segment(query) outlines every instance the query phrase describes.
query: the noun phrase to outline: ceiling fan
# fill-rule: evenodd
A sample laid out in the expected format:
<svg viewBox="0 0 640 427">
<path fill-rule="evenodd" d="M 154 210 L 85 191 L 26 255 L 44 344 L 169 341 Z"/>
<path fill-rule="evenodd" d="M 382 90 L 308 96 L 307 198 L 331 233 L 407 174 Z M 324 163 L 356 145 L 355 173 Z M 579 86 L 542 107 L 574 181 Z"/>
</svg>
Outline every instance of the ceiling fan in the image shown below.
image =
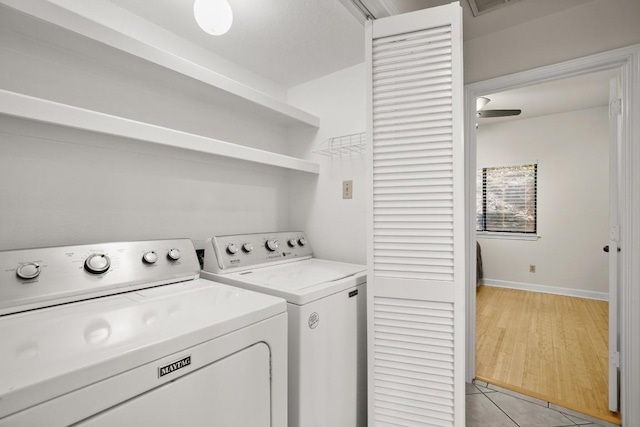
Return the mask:
<svg viewBox="0 0 640 427">
<path fill-rule="evenodd" d="M 519 109 L 502 109 L 486 110 L 482 109 L 490 102 L 490 99 L 486 97 L 478 97 L 476 100 L 476 114 L 477 118 L 491 118 L 500 117 L 515 116 L 520 115 L 522 111 Z"/>
</svg>

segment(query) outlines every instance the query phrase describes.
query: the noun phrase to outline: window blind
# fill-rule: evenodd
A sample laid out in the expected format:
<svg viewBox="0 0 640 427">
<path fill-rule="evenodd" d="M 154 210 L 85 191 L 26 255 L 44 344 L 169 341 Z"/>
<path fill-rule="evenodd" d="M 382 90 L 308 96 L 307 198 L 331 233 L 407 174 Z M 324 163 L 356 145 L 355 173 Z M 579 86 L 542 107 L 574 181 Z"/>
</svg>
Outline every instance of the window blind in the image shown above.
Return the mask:
<svg viewBox="0 0 640 427">
<path fill-rule="evenodd" d="M 476 184 L 477 188 L 476 231 L 512 233 L 530 233 L 535 234 L 537 230 L 537 164 L 522 165 L 499 167 L 489 167 L 477 170 Z"/>
</svg>

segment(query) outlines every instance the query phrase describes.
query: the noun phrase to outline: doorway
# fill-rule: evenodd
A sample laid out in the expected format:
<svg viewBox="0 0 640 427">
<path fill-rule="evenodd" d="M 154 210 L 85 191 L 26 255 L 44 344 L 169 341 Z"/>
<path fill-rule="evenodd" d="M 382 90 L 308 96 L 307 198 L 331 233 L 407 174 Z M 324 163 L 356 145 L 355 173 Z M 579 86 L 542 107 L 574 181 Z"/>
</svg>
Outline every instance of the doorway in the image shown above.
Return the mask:
<svg viewBox="0 0 640 427">
<path fill-rule="evenodd" d="M 609 111 L 610 81 L 617 78 L 617 70 L 608 70 L 488 95 L 480 100 L 487 102 L 479 113 L 497 117 L 478 118 L 477 139 L 477 181 L 476 236 L 482 258 L 477 258 L 478 274 L 476 333 L 476 378 L 613 422 L 619 421 L 608 411 L 608 294 L 609 290 L 608 255 L 601 248 L 609 242 Z"/>
<path fill-rule="evenodd" d="M 466 378 L 468 382 L 475 378 L 476 342 L 475 330 L 476 326 L 476 303 L 475 299 L 476 267 L 475 256 L 476 228 L 475 217 L 476 195 L 476 162 L 475 101 L 477 97 L 508 90 L 604 70 L 621 70 L 623 92 L 629 99 L 629 105 L 633 105 L 634 94 L 632 90 L 636 85 L 629 76 L 630 54 L 638 54 L 638 46 L 586 58 L 491 80 L 468 85 L 466 89 L 466 134 L 467 206 L 468 210 L 467 235 L 467 324 L 467 351 Z M 621 397 L 623 411 L 622 416 L 626 423 L 632 422 L 638 415 L 632 405 L 625 405 L 632 394 L 628 393 L 630 380 L 635 378 L 639 369 L 637 362 L 623 356 L 622 369 L 627 377 L 623 382 Z M 632 322 L 634 316 L 630 306 L 625 306 L 624 301 L 625 296 L 630 297 L 634 292 L 628 280 L 632 275 L 628 274 L 621 281 L 619 301 L 623 302 L 620 313 L 622 337 L 629 337 L 628 331 L 636 328 Z M 621 190 L 629 194 L 629 183 L 633 178 L 628 164 L 623 164 L 621 174 Z M 626 270 L 633 273 L 634 269 L 630 259 L 625 257 L 623 244 L 621 261 L 623 276 Z M 621 148 L 622 152 L 631 150 L 631 137 L 623 132 L 621 139 Z M 626 210 L 621 216 L 622 230 L 625 223 L 630 226 L 634 220 Z M 622 129 L 632 129 L 638 124 L 623 117 Z M 632 345 L 623 346 L 623 354 L 632 352 Z M 632 238 L 623 234 L 621 241 Z"/>
</svg>

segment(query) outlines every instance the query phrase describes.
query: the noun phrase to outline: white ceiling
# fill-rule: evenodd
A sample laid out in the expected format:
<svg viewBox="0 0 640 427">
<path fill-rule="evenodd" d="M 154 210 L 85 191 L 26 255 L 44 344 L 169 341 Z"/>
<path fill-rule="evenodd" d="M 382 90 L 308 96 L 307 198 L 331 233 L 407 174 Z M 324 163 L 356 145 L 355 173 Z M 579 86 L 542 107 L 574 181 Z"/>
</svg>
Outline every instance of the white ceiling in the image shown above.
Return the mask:
<svg viewBox="0 0 640 427">
<path fill-rule="evenodd" d="M 203 32 L 196 24 L 193 15 L 193 0 L 107 0 L 112 3 L 144 18 L 255 73 L 267 78 L 285 87 L 290 87 L 362 62 L 364 58 L 364 35 L 363 28 L 338 0 L 229 0 L 234 16 L 233 24 L 229 32 L 221 36 L 211 36 Z"/>
<path fill-rule="evenodd" d="M 265 77 L 285 87 L 290 87 L 360 63 L 364 61 L 364 28 L 339 0 L 228 0 L 234 12 L 234 22 L 230 31 L 222 36 L 210 36 L 201 31 L 195 23 L 192 12 L 193 0 L 107 0 L 231 61 L 248 70 Z M 461 0 L 464 11 L 464 29 L 465 39 L 474 38 L 594 0 L 523 0 L 476 18 L 472 16 L 467 0 Z M 451 0 L 364 0 L 385 3 L 401 13 L 449 3 Z"/>
<path fill-rule="evenodd" d="M 617 71 L 609 70 L 541 84 L 493 94 L 487 95 L 491 100 L 482 110 L 499 109 L 522 109 L 521 115 L 509 117 L 477 119 L 480 126 L 509 121 L 518 120 L 602 106 L 607 106 L 609 102 L 609 80 L 616 76 Z"/>
<path fill-rule="evenodd" d="M 468 0 L 460 0 L 463 11 L 463 36 L 465 40 L 475 38 L 533 20 L 587 3 L 594 0 L 522 0 L 479 16 L 474 18 Z M 400 13 L 404 13 L 450 3 L 452 0 L 367 0 L 371 1 L 389 1 Z"/>
</svg>

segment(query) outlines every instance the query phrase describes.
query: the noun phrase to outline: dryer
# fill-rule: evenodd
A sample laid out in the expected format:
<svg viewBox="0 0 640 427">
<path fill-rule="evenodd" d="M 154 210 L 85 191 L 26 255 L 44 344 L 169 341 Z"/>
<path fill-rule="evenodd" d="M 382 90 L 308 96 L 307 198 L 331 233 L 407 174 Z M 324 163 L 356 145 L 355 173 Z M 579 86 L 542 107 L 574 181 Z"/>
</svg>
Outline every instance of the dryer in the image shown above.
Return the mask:
<svg viewBox="0 0 640 427">
<path fill-rule="evenodd" d="M 0 252 L 0 426 L 177 426 L 285 426 L 287 422 L 286 404 L 287 345 L 286 328 L 286 304 L 283 299 L 200 279 L 198 262 L 192 242 L 187 239 L 113 243 Z"/>
<path fill-rule="evenodd" d="M 311 246 L 303 232 L 283 232 L 217 236 L 208 239 L 205 246 L 203 278 L 287 299 L 289 327 L 289 427 L 366 427 L 366 269 L 364 265 L 344 263 L 314 258 Z"/>
</svg>

